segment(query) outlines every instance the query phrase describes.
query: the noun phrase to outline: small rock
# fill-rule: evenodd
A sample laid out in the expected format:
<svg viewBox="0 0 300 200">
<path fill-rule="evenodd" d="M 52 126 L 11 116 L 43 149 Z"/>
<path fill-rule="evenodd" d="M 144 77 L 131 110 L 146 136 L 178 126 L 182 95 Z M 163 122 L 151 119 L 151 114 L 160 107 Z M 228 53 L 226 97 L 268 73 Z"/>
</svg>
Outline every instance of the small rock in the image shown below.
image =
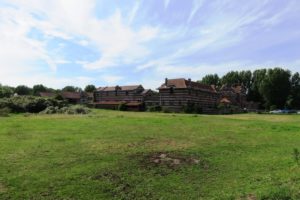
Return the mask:
<svg viewBox="0 0 300 200">
<path fill-rule="evenodd" d="M 162 154 L 158 157 L 162 158 L 166 158 L 168 156 L 166 154 Z"/>
<path fill-rule="evenodd" d="M 193 159 L 192 158 L 192 162 L 196 164 L 198 164 L 200 161 L 201 160 Z"/>
<path fill-rule="evenodd" d="M 181 161 L 178 159 L 173 159 L 173 164 L 175 165 L 179 165 Z"/>
</svg>

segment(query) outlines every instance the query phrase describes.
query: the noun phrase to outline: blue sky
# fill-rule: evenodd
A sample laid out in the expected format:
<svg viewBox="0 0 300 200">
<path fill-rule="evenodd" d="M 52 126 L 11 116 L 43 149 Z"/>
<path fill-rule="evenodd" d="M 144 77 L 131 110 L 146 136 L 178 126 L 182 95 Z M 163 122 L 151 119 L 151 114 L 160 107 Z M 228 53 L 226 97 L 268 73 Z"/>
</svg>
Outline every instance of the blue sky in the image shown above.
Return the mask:
<svg viewBox="0 0 300 200">
<path fill-rule="evenodd" d="M 174 78 L 179 77 L 190 78 L 197 80 L 209 73 L 217 73 L 221 75 L 231 70 L 237 70 L 254 69 L 264 67 L 280 67 L 287 68 L 293 71 L 300 71 L 300 0 L 294 0 L 155 0 L 62 0 L 0 0 L 0 83 L 12 85 L 26 84 L 30 86 L 40 83 L 56 88 L 60 88 L 66 85 L 73 85 L 83 87 L 88 84 L 93 84 L 97 86 L 137 84 L 142 83 L 145 87 L 155 89 L 163 82 L 165 77 Z"/>
</svg>

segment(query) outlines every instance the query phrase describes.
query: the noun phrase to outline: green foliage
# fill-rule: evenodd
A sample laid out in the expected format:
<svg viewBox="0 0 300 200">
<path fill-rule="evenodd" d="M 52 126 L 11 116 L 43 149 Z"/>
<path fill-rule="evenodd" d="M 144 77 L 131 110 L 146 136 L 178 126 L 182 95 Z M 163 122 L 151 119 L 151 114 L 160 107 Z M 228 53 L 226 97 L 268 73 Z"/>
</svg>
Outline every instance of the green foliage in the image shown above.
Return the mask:
<svg viewBox="0 0 300 200">
<path fill-rule="evenodd" d="M 268 109 L 271 105 L 275 105 L 279 108 L 284 108 L 284 107 L 286 103 L 288 95 L 289 97 L 291 86 L 290 79 L 291 75 L 290 71 L 281 69 L 282 68 L 276 68 L 274 69 L 269 69 L 267 72 L 265 77 L 260 85 L 259 90 L 261 94 L 266 102 L 266 106 Z"/>
<path fill-rule="evenodd" d="M 122 103 L 118 105 L 118 110 L 121 111 L 126 111 L 127 109 L 127 107 L 125 103 Z"/>
<path fill-rule="evenodd" d="M 34 85 L 32 91 L 33 89 L 33 95 L 38 96 L 39 96 L 40 92 L 47 92 L 47 87 L 43 86 L 45 85 L 40 84 L 38 85 Z"/>
<path fill-rule="evenodd" d="M 96 89 L 95 85 L 87 85 L 84 90 L 86 92 L 92 93 L 92 92 L 96 91 Z"/>
<path fill-rule="evenodd" d="M 289 98 L 288 99 L 289 102 L 287 102 L 289 107 L 292 108 L 296 109 L 300 109 L 300 76 L 298 72 L 294 74 L 291 79 L 291 94 Z"/>
<path fill-rule="evenodd" d="M 7 108 L 11 110 L 11 112 L 16 113 L 22 113 L 26 112 L 33 113 L 38 113 L 46 109 L 47 107 L 52 106 L 62 107 L 66 105 L 66 102 L 62 101 L 55 100 L 55 99 L 30 96 L 16 96 L 18 97 L 5 98 L 0 100 L 0 108 Z"/>
<path fill-rule="evenodd" d="M 54 99 L 62 101 L 63 99 L 64 101 L 64 99 L 61 94 L 56 94 L 54 98 Z"/>
<path fill-rule="evenodd" d="M 82 91 L 82 89 L 78 87 L 72 86 L 65 86 L 62 90 L 62 91 L 67 92 L 78 92 Z"/>
<path fill-rule="evenodd" d="M 0 83 L 0 98 L 4 98 L 7 97 L 5 98 L 11 97 L 14 93 L 14 89 L 12 87 L 6 86 L 2 86 Z"/>
<path fill-rule="evenodd" d="M 239 84 L 241 83 L 241 79 L 239 75 L 239 72 L 237 71 L 231 71 L 229 72 L 222 77 L 221 82 L 222 84 L 233 85 Z"/>
<path fill-rule="evenodd" d="M 223 103 L 220 103 L 217 107 L 218 109 L 220 114 L 233 114 L 240 113 L 242 112 L 240 108 L 237 106 L 231 105 L 227 105 Z"/>
<path fill-rule="evenodd" d="M 271 111 L 276 110 L 277 110 L 277 106 L 275 105 L 271 105 L 270 108 Z"/>
<path fill-rule="evenodd" d="M 24 85 L 20 85 L 16 87 L 14 91 L 14 93 L 18 94 L 19 95 L 32 95 L 33 93 L 32 89 Z"/>
<path fill-rule="evenodd" d="M 220 85 L 221 85 L 219 76 L 216 74 L 211 74 L 204 76 L 201 81 L 198 82 L 208 85 L 215 85 L 216 87 L 220 87 Z"/>
<path fill-rule="evenodd" d="M 91 112 L 92 111 L 88 108 L 84 106 L 80 105 L 75 105 L 73 106 L 69 106 L 60 108 L 57 106 L 50 106 L 48 107 L 43 111 L 39 113 L 43 114 L 87 114 Z"/>
<path fill-rule="evenodd" d="M 199 105 L 197 105 L 192 102 L 188 102 L 186 106 L 184 106 L 184 111 L 185 113 L 189 113 L 192 114 L 190 113 L 202 114 L 203 112 L 203 108 Z"/>
<path fill-rule="evenodd" d="M 187 113 L 194 113 L 195 109 L 195 104 L 192 102 L 188 102 L 186 106 L 184 106 L 184 112 Z"/>
<path fill-rule="evenodd" d="M 9 108 L 5 107 L 4 108 L 0 108 L 0 117 L 8 117 L 11 112 L 11 110 Z"/>
<path fill-rule="evenodd" d="M 162 111 L 162 107 L 160 106 L 148 106 L 147 109 L 148 112 L 158 112 Z"/>
<path fill-rule="evenodd" d="M 165 113 L 172 113 L 172 111 L 167 107 L 162 107 L 162 112 Z"/>
</svg>

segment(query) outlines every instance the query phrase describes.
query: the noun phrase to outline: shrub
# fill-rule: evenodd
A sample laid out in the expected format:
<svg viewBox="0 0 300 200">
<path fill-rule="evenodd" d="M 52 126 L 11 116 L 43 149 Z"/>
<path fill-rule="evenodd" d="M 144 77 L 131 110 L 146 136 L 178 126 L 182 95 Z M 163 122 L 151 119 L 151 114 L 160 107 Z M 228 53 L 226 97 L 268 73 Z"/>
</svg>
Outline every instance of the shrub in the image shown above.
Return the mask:
<svg viewBox="0 0 300 200">
<path fill-rule="evenodd" d="M 195 104 L 192 102 L 188 102 L 186 106 L 184 106 L 184 112 L 187 113 L 194 113 L 195 111 Z"/>
<path fill-rule="evenodd" d="M 203 112 L 203 108 L 200 106 L 195 106 L 195 111 L 194 109 L 195 113 L 199 114 L 202 114 Z"/>
<path fill-rule="evenodd" d="M 66 107 L 62 107 L 62 108 L 51 106 L 48 107 L 43 111 L 39 113 L 43 114 L 87 114 L 91 112 L 92 111 L 88 108 L 84 106 L 80 105 L 73 105 L 75 106 Z"/>
<path fill-rule="evenodd" d="M 126 111 L 127 109 L 127 107 L 125 103 L 120 103 L 118 106 L 118 110 L 121 111 Z"/>
<path fill-rule="evenodd" d="M 162 112 L 167 113 L 171 113 L 171 110 L 169 108 L 165 107 L 163 107 L 162 110 Z"/>
<path fill-rule="evenodd" d="M 6 107 L 4 108 L 0 108 L 0 117 L 8 117 L 10 112 L 12 111 L 8 108 Z"/>
<path fill-rule="evenodd" d="M 275 105 L 271 105 L 270 108 L 271 112 L 272 110 L 276 110 L 277 108 L 277 106 Z"/>
<path fill-rule="evenodd" d="M 64 101 L 59 101 L 54 99 L 38 97 L 30 96 L 16 96 L 18 97 L 5 98 L 0 100 L 0 108 L 8 108 L 14 113 L 22 113 L 26 112 L 33 113 L 38 113 L 46 109 L 47 107 L 52 106 L 61 108 L 62 107 L 66 106 L 68 104 Z"/>
<path fill-rule="evenodd" d="M 158 112 L 162 111 L 162 107 L 160 106 L 149 106 L 147 109 L 148 112 Z"/>
</svg>

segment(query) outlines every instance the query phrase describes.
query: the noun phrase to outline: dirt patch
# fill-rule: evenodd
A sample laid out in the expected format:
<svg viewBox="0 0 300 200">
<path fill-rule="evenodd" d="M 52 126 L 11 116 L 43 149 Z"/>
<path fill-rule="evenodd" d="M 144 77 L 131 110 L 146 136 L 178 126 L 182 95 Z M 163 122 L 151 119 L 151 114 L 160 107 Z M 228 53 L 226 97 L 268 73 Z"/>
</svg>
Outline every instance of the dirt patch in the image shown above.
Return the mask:
<svg viewBox="0 0 300 200">
<path fill-rule="evenodd" d="M 141 166 L 145 167 L 146 168 L 165 167 L 169 169 L 177 169 L 181 167 L 187 166 L 198 165 L 204 168 L 208 168 L 208 164 L 202 159 L 198 157 L 172 152 L 155 152 L 147 155 L 139 155 L 138 158 L 140 162 Z"/>
<path fill-rule="evenodd" d="M 144 193 L 144 191 L 139 191 L 135 188 L 139 187 L 140 181 L 136 180 L 131 180 L 130 178 L 130 174 L 122 174 L 125 172 L 111 171 L 106 171 L 92 177 L 92 180 L 98 180 L 103 182 L 106 183 L 106 186 L 101 188 L 103 192 L 107 193 L 116 199 L 122 199 L 126 200 L 137 199 L 152 199 L 152 193 L 150 192 Z"/>
<path fill-rule="evenodd" d="M 7 192 L 8 189 L 7 188 L 4 184 L 0 182 L 0 193 L 4 193 Z"/>
<path fill-rule="evenodd" d="M 258 198 L 253 194 L 248 194 L 248 195 L 240 197 L 241 198 L 237 198 L 237 200 L 257 200 Z"/>
</svg>

